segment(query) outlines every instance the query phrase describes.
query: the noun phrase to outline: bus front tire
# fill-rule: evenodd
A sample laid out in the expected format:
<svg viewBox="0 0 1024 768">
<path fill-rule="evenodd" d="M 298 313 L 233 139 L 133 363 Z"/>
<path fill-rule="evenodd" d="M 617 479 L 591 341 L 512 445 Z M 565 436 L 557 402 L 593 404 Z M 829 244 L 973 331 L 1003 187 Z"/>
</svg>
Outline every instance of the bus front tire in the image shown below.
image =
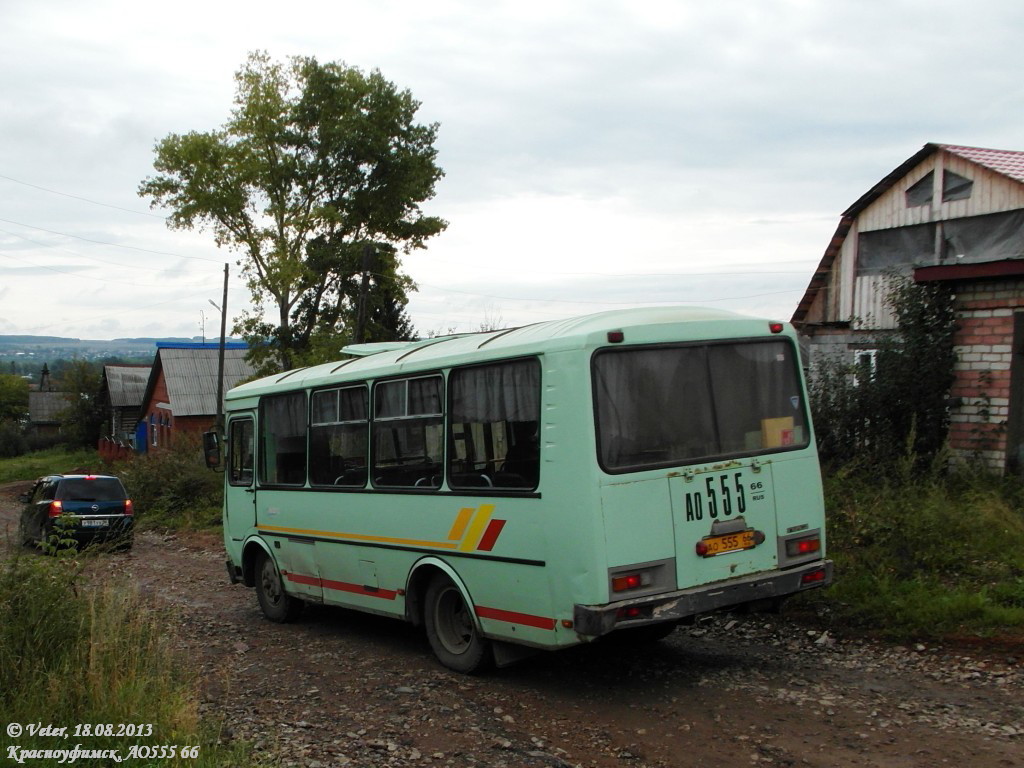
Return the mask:
<svg viewBox="0 0 1024 768">
<path fill-rule="evenodd" d="M 272 558 L 262 551 L 258 556 L 256 567 L 256 582 L 255 587 L 259 604 L 264 615 L 273 622 L 284 623 L 292 621 L 298 616 L 302 608 L 302 602 L 286 593 L 278 570 Z"/>
<path fill-rule="evenodd" d="M 424 622 L 428 640 L 435 655 L 442 664 L 455 671 L 466 674 L 484 671 L 493 661 L 490 644 L 478 631 L 470 609 L 457 586 L 448 577 L 437 575 L 430 583 L 426 591 Z"/>
</svg>

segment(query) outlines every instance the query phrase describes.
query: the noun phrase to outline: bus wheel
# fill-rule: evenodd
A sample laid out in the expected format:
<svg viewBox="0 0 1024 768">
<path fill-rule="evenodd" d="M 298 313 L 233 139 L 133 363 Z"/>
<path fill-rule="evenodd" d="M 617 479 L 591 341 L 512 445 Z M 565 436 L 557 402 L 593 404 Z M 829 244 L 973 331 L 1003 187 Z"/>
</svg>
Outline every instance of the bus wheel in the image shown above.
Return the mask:
<svg viewBox="0 0 1024 768">
<path fill-rule="evenodd" d="M 429 643 L 436 657 L 447 667 L 459 672 L 469 674 L 485 669 L 493 659 L 489 642 L 479 634 L 469 608 L 460 591 L 451 580 L 439 574 L 430 583 L 426 591 L 424 622 Z"/>
<path fill-rule="evenodd" d="M 294 620 L 301 611 L 302 603 L 299 599 L 289 596 L 284 590 L 280 575 L 272 558 L 264 552 L 260 552 L 257 556 L 256 569 L 256 582 L 255 586 L 259 605 L 267 618 L 278 623 L 284 623 Z"/>
</svg>

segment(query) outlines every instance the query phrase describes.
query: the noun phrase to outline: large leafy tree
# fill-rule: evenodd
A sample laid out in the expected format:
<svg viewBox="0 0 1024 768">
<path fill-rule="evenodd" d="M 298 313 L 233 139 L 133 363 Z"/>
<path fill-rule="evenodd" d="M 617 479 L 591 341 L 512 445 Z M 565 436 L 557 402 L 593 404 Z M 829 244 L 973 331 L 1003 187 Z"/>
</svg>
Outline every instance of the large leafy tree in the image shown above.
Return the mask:
<svg viewBox="0 0 1024 768">
<path fill-rule="evenodd" d="M 24 419 L 28 413 L 29 395 L 28 381 L 19 376 L 11 374 L 0 374 L 0 422 L 7 421 L 18 423 Z"/>
<path fill-rule="evenodd" d="M 254 362 L 265 368 L 311 362 L 326 339 L 375 340 L 400 335 L 411 280 L 401 275 L 398 254 L 419 247 L 446 227 L 445 220 L 422 213 L 421 204 L 433 197 L 435 184 L 444 174 L 435 162 L 437 125 L 416 123 L 419 103 L 375 70 L 368 74 L 339 62 L 322 64 L 314 58 L 294 57 L 282 64 L 257 51 L 236 75 L 237 91 L 231 117 L 222 129 L 206 133 L 170 134 L 156 145 L 154 167 L 158 174 L 143 181 L 138 192 L 171 211 L 167 224 L 174 228 L 211 228 L 218 245 L 237 251 L 254 303 L 235 328 L 251 342 Z M 372 325 L 374 307 L 398 307 L 397 326 Z"/>
</svg>

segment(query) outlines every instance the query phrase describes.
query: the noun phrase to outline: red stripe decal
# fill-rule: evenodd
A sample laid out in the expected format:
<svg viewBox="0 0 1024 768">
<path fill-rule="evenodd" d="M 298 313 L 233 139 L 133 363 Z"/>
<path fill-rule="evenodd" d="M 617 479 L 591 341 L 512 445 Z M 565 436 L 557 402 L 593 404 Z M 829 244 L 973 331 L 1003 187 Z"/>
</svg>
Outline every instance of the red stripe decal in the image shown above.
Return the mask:
<svg viewBox="0 0 1024 768">
<path fill-rule="evenodd" d="M 306 585 L 322 587 L 322 583 L 319 578 L 315 577 L 291 573 L 283 573 L 289 581 L 290 581 Z"/>
<path fill-rule="evenodd" d="M 371 588 L 364 586 L 317 578 L 318 577 L 289 573 L 285 573 L 286 578 L 290 581 L 297 583 L 372 597 L 376 597 L 393 601 L 397 595 L 397 591 Z"/>
<path fill-rule="evenodd" d="M 324 588 L 352 593 L 370 597 L 376 597 L 390 600 L 394 600 L 397 595 L 397 591 L 374 588 L 369 588 L 364 586 L 329 580 L 323 580 L 322 583 Z"/>
<path fill-rule="evenodd" d="M 482 551 L 491 551 L 507 520 L 497 519 L 492 519 L 488 525 L 477 548 Z"/>
<path fill-rule="evenodd" d="M 556 623 L 554 619 L 481 606 L 476 606 L 475 613 L 481 618 L 491 619 L 515 624 L 519 624 L 547 630 L 554 630 Z"/>
</svg>

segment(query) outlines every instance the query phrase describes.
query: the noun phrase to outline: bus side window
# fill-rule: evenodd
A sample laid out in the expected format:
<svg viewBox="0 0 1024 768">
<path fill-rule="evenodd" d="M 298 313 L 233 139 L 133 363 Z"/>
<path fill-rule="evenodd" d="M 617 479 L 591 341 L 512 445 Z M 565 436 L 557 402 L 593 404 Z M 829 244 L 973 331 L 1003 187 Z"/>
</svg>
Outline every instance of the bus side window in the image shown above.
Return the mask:
<svg viewBox="0 0 1024 768">
<path fill-rule="evenodd" d="M 304 485 L 306 476 L 306 397 L 304 391 L 264 397 L 260 403 L 260 432 L 261 442 L 260 465 L 260 481 L 267 484 Z"/>
<path fill-rule="evenodd" d="M 453 488 L 469 488 L 490 487 L 506 489 L 534 489 L 539 481 L 540 366 L 536 360 L 518 360 L 508 362 L 453 370 L 449 378 L 451 409 L 449 441 L 449 485 Z"/>
<path fill-rule="evenodd" d="M 228 446 L 229 456 L 229 483 L 233 485 L 251 485 L 253 473 L 253 421 L 249 419 L 231 421 Z"/>
<path fill-rule="evenodd" d="M 441 484 L 443 448 L 443 382 L 439 375 L 381 382 L 375 385 L 373 432 L 373 459 L 372 474 L 374 485 L 384 487 L 406 487 L 424 489 L 438 489 Z"/>
<path fill-rule="evenodd" d="M 367 477 L 368 430 L 367 412 L 368 408 L 366 386 L 350 387 L 313 392 L 312 400 L 309 467 L 311 485 L 327 485 L 345 487 L 364 487 Z"/>
</svg>

